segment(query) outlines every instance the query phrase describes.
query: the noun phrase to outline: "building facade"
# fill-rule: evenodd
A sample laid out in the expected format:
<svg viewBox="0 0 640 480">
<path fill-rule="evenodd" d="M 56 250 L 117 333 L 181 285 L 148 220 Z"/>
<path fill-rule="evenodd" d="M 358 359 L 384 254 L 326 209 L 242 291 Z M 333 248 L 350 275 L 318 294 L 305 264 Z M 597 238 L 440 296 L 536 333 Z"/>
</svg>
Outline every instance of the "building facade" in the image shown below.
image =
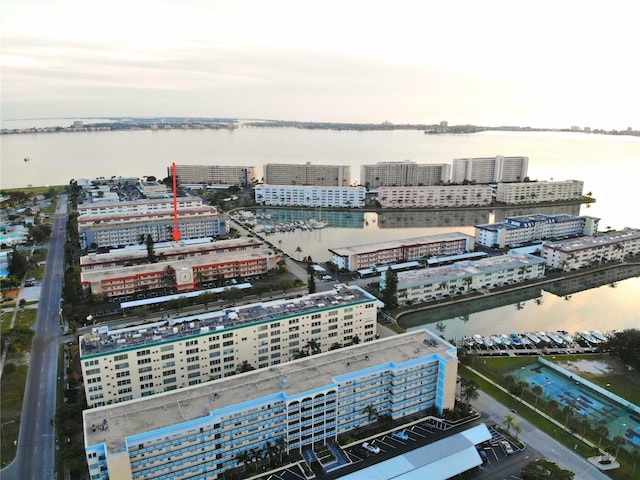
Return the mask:
<svg viewBox="0 0 640 480">
<path fill-rule="evenodd" d="M 83 288 L 88 288 L 93 295 L 103 294 L 109 297 L 123 296 L 156 289 L 165 289 L 175 292 L 191 291 L 203 288 L 203 284 L 222 279 L 250 278 L 265 274 L 276 267 L 282 256 L 264 245 L 249 250 L 239 249 L 230 252 L 223 249 L 198 250 L 181 248 L 182 254 L 178 254 L 169 247 L 159 248 L 154 251 L 155 258 L 153 262 L 145 255 L 141 256 L 139 250 L 135 257 L 127 255 L 118 255 L 121 259 L 116 261 L 113 254 L 94 254 L 88 259 L 82 256 L 80 280 Z M 122 265 L 122 256 L 130 259 Z M 120 263 L 109 268 L 108 263 Z"/>
<path fill-rule="evenodd" d="M 186 165 L 176 164 L 175 168 L 177 180 L 179 184 L 201 184 L 246 185 L 255 183 L 258 179 L 255 166 L 209 165 Z M 167 176 L 172 177 L 172 172 L 171 167 L 167 167 Z"/>
<path fill-rule="evenodd" d="M 545 270 L 545 262 L 543 258 L 527 254 L 519 254 L 512 253 L 505 255 L 490 257 L 478 260 L 471 260 L 461 261 L 448 266 L 434 267 L 397 273 L 398 280 L 397 295 L 399 304 L 404 305 L 421 302 L 428 302 L 448 297 L 480 290 L 493 288 L 543 277 Z M 380 278 L 380 289 L 384 289 L 386 285 L 386 271 Z"/>
<path fill-rule="evenodd" d="M 256 185 L 254 189 L 256 203 L 260 205 L 271 206 L 286 206 L 323 207 L 360 208 L 364 207 L 365 195 L 366 191 L 364 187 L 299 186 L 289 185 Z"/>
<path fill-rule="evenodd" d="M 434 406 L 439 412 L 454 406 L 458 362 L 456 348 L 430 332 L 423 330 L 385 338 L 367 345 L 361 344 L 327 352 L 273 367 L 248 372 L 144 399 L 83 411 L 85 448 L 91 480 L 148 478 L 158 480 L 217 479 L 226 471 L 237 467 L 243 452 L 257 451 L 265 455 L 268 445 L 279 445 L 287 451 L 311 450 L 314 444 L 337 441 L 338 436 L 370 423 L 368 410 L 397 419 L 420 413 Z"/>
<path fill-rule="evenodd" d="M 350 166 L 344 165 L 312 165 L 309 161 L 305 164 L 276 164 L 272 163 L 264 165 L 264 183 L 270 185 L 292 185 L 315 186 L 334 186 L 347 187 L 351 185 L 351 170 Z"/>
<path fill-rule="evenodd" d="M 371 188 L 377 188 L 383 186 L 417 186 L 440 185 L 449 181 L 451 172 L 451 165 L 447 164 L 418 164 L 411 161 L 407 160 L 402 162 L 380 162 L 376 164 L 364 165 L 361 168 L 361 185 Z"/>
<path fill-rule="evenodd" d="M 470 251 L 474 249 L 474 240 L 472 236 L 457 232 L 377 243 L 332 249 L 328 249 L 332 256 L 332 261 L 338 268 L 353 271 L 378 266 L 424 259 L 430 256 L 440 256 L 453 255 Z"/>
<path fill-rule="evenodd" d="M 173 199 L 157 199 L 82 205 L 78 207 L 78 227 L 82 248 L 116 247 L 139 244 L 141 239 L 150 235 L 155 242 L 171 241 L 175 222 Z M 225 237 L 228 232 L 227 219 L 223 216 L 219 215 L 216 208 L 203 204 L 202 199 L 194 197 L 177 198 L 178 225 L 182 239 L 189 239 L 209 237 Z"/>
<path fill-rule="evenodd" d="M 400 187 L 393 187 L 383 186 L 378 188 L 378 200 L 382 208 L 411 208 L 434 207 L 453 207 L 486 206 L 491 204 L 493 191 L 492 187 L 485 185 L 446 185 L 448 186 Z"/>
<path fill-rule="evenodd" d="M 551 215 L 539 213 L 539 214 L 509 217 L 502 222 L 475 226 L 475 239 L 476 245 L 481 245 L 491 248 L 515 247 L 538 241 L 549 239 L 558 239 L 583 235 L 594 235 L 598 232 L 599 219 L 594 217 L 567 215 L 569 214 Z"/>
<path fill-rule="evenodd" d="M 342 286 L 338 289 L 292 299 L 276 300 L 171 319 L 135 327 L 113 330 L 103 327 L 80 337 L 80 358 L 87 402 L 92 407 L 131 400 L 235 374 L 244 361 L 256 369 L 281 364 L 311 351 L 328 351 L 332 345 L 343 345 L 355 342 L 370 342 L 376 337 L 377 299 L 359 288 Z"/>
<path fill-rule="evenodd" d="M 621 261 L 627 258 L 640 254 L 640 229 L 626 228 L 622 230 L 609 232 L 592 236 L 579 237 L 568 240 L 553 242 L 544 242 L 542 246 L 542 254 L 546 261 L 548 267 L 568 271 L 609 262 Z"/>
<path fill-rule="evenodd" d="M 583 195 L 584 182 L 577 180 L 568 180 L 564 181 L 539 181 L 531 182 L 499 183 L 497 187 L 496 197 L 496 201 L 508 204 L 520 204 L 561 201 L 581 199 Z"/>
<path fill-rule="evenodd" d="M 452 178 L 452 183 L 457 183 L 470 182 L 477 183 L 518 182 L 522 181 L 528 176 L 528 157 L 513 157 L 495 156 L 497 157 L 453 159 Z"/>
</svg>

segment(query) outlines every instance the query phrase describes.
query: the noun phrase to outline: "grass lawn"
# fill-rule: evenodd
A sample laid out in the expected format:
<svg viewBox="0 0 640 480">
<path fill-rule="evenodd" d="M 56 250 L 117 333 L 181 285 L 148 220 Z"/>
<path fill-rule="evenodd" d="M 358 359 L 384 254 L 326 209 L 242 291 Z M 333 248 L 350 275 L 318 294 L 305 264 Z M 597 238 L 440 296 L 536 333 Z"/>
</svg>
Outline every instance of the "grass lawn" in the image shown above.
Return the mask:
<svg viewBox="0 0 640 480">
<path fill-rule="evenodd" d="M 59 186 L 45 186 L 29 187 L 6 189 L 1 190 L 5 193 L 13 191 L 22 191 L 30 195 L 35 195 L 44 194 L 48 192 L 50 188 L 54 188 L 57 193 L 64 193 L 67 185 L 61 185 Z"/>
<path fill-rule="evenodd" d="M 14 373 L 10 374 L 3 374 L 0 385 L 1 394 L 0 397 L 0 420 L 2 424 L 2 444 L 0 450 L 0 463 L 3 468 L 6 465 L 14 458 L 16 451 L 13 441 L 18 439 L 19 425 L 19 419 L 20 417 L 28 368 L 24 365 L 19 365 Z M 11 362 L 11 356 L 8 356 L 7 362 Z"/>
<path fill-rule="evenodd" d="M 20 327 L 29 328 L 33 326 L 35 322 L 37 314 L 37 309 L 20 309 L 16 317 L 15 328 Z"/>
</svg>

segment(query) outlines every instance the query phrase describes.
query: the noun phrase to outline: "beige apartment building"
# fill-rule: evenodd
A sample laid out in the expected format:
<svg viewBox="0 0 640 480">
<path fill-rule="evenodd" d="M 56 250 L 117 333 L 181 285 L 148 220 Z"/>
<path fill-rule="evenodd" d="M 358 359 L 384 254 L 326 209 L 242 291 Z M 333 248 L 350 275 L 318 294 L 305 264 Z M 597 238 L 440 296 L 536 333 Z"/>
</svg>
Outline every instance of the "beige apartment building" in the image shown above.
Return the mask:
<svg viewBox="0 0 640 480">
<path fill-rule="evenodd" d="M 451 165 L 447 164 L 418 164 L 408 160 L 400 162 L 378 162 L 377 164 L 363 165 L 361 168 L 361 185 L 374 189 L 383 186 L 417 186 L 440 185 L 449 181 L 451 170 Z"/>
<path fill-rule="evenodd" d="M 192 165 L 176 164 L 175 168 L 177 180 L 179 184 L 196 184 L 213 185 L 217 184 L 228 185 L 244 185 L 255 183 L 258 179 L 255 166 L 209 165 Z M 172 176 L 172 171 L 170 166 L 167 170 L 169 178 Z"/>
<path fill-rule="evenodd" d="M 492 187 L 485 185 L 446 185 L 448 186 L 397 187 L 382 186 L 378 188 L 378 200 L 382 208 L 394 208 L 453 207 L 486 206 L 492 203 Z"/>
<path fill-rule="evenodd" d="M 264 183 L 271 185 L 290 185 L 313 186 L 334 186 L 347 187 L 351 185 L 351 170 L 350 166 L 344 165 L 312 165 L 309 161 L 305 164 L 279 164 L 273 163 L 265 164 L 264 169 Z"/>
<path fill-rule="evenodd" d="M 497 187 L 496 200 L 503 203 L 510 204 L 522 204 L 582 199 L 584 182 L 577 180 L 567 180 L 565 181 L 537 181 L 531 182 L 499 183 Z"/>
<path fill-rule="evenodd" d="M 333 346 L 372 341 L 375 337 L 378 299 L 358 287 L 341 286 L 331 291 L 307 295 L 299 298 L 276 300 L 164 320 L 135 327 L 112 330 L 105 326 L 94 329 L 94 333 L 82 335 L 79 340 L 81 365 L 87 402 L 92 407 L 144 397 L 232 375 L 243 369 L 243 362 L 256 369 L 285 363 L 302 355 L 327 351 Z"/>
<path fill-rule="evenodd" d="M 513 157 L 495 156 L 497 157 L 453 159 L 452 178 L 452 183 L 472 182 L 477 183 L 518 182 L 524 180 L 528 175 L 528 157 Z"/>
</svg>

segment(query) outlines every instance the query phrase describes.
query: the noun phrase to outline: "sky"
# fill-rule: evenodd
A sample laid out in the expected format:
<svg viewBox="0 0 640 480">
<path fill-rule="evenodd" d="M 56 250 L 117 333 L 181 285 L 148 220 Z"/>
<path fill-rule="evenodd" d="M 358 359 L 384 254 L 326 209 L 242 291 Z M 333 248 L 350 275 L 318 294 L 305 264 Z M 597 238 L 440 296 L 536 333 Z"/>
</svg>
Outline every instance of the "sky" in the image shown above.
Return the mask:
<svg viewBox="0 0 640 480">
<path fill-rule="evenodd" d="M 596 128 L 640 129 L 640 36 L 637 1 L 627 0 L 600 2 L 541 0 L 535 2 L 403 0 L 388 1 L 216 0 L 1 0 L 0 9 L 1 120 L 61 117 L 154 116 L 195 116 L 333 122 L 433 124 L 446 119 L 450 124 L 511 125 L 564 128 L 574 125 Z"/>
</svg>

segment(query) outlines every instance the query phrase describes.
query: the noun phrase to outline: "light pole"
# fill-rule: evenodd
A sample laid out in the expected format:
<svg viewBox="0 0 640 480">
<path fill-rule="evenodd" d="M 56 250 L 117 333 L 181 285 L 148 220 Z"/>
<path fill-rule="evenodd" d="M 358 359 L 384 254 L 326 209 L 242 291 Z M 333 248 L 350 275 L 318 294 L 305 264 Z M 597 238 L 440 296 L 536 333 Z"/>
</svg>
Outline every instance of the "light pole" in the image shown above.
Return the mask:
<svg viewBox="0 0 640 480">
<path fill-rule="evenodd" d="M 11 420 L 11 421 L 4 422 L 1 424 L 0 425 L 0 431 L 2 439 L 2 443 L 4 444 L 5 443 L 4 434 L 4 426 L 16 422 L 15 420 Z"/>
</svg>

